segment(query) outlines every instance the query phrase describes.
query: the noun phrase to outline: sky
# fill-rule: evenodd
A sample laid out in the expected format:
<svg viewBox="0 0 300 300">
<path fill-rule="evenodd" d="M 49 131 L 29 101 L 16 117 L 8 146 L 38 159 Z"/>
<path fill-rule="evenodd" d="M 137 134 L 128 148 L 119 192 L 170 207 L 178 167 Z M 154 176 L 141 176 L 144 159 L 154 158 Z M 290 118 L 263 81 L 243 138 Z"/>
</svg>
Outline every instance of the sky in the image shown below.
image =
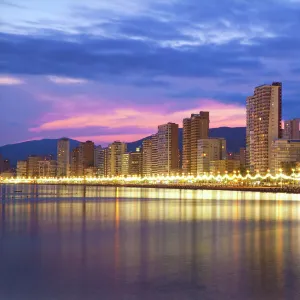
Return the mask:
<svg viewBox="0 0 300 300">
<path fill-rule="evenodd" d="M 0 0 L 0 145 L 44 138 L 58 138 L 65 136 L 82 141 L 91 140 L 103 145 L 116 140 L 127 142 L 134 141 L 156 132 L 158 125 L 170 122 L 182 123 L 182 119 L 201 110 L 210 110 L 211 127 L 227 126 L 232 127 L 245 126 L 245 107 L 246 97 L 252 94 L 255 86 L 276 81 L 283 81 L 283 119 L 300 118 L 300 0 L 100 0 L 54 0 L 50 1 L 30 0 Z"/>
</svg>

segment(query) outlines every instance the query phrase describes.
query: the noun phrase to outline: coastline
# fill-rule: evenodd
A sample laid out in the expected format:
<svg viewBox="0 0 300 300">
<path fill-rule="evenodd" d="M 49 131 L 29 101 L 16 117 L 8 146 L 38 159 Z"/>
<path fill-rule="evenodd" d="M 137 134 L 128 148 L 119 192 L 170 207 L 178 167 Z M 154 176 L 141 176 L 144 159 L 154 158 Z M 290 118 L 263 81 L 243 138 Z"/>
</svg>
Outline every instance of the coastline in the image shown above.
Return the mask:
<svg viewBox="0 0 300 300">
<path fill-rule="evenodd" d="M 59 185 L 68 186 L 66 185 L 73 186 L 85 186 L 89 187 L 92 186 L 115 187 L 141 188 L 162 189 L 167 189 L 190 190 L 209 190 L 232 191 L 250 192 L 271 193 L 277 193 L 296 194 L 300 194 L 300 186 L 281 187 L 277 186 L 256 186 L 258 187 L 250 186 L 221 186 L 199 185 L 198 186 L 192 185 L 184 185 L 168 184 L 170 185 L 162 184 L 128 184 L 130 183 L 122 184 L 117 184 L 115 183 L 111 184 L 107 183 L 103 184 L 95 183 L 86 183 L 82 184 L 70 183 L 67 184 L 63 183 L 21 183 L 19 184 L 32 185 Z M 0 187 L 2 185 L 15 185 L 10 183 L 0 183 Z"/>
</svg>

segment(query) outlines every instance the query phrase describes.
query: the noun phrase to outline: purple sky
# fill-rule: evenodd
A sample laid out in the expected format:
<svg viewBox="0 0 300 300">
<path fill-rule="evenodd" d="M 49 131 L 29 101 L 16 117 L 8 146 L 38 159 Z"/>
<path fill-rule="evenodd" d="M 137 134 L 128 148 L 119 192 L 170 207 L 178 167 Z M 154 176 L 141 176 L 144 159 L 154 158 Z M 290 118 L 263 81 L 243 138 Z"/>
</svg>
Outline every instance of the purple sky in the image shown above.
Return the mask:
<svg viewBox="0 0 300 300">
<path fill-rule="evenodd" d="M 1 17 L 0 30 L 0 145 L 34 139 L 68 137 L 83 140 L 91 139 L 98 144 L 106 144 L 115 140 L 133 141 L 155 132 L 158 125 L 169 121 L 181 124 L 183 118 L 202 110 L 209 110 L 211 114 L 211 127 L 245 125 L 245 99 L 257 85 L 279 81 L 283 81 L 283 110 L 285 119 L 300 117 L 300 0 L 254 0 L 250 1 L 236 0 L 128 0 L 124 6 L 124 0 L 97 1 L 61 0 L 44 1 L 36 0 L 6 0 L 0 2 Z"/>
</svg>

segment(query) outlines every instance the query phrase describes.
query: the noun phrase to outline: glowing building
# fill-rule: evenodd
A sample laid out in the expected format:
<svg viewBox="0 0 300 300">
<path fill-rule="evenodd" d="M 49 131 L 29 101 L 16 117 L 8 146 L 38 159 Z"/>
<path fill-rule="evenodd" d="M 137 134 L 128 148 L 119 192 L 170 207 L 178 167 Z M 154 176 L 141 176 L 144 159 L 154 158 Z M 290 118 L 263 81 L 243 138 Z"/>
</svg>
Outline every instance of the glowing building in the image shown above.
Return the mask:
<svg viewBox="0 0 300 300">
<path fill-rule="evenodd" d="M 270 85 L 264 85 L 256 87 L 254 91 L 254 95 L 247 98 L 247 127 L 246 134 L 247 168 L 249 168 L 252 173 L 258 170 L 263 174 L 270 168 L 271 162 L 271 152 L 272 142 L 277 139 L 281 138 L 282 102 L 282 84 L 278 82 L 275 82 Z"/>
<path fill-rule="evenodd" d="M 178 124 L 172 123 L 166 123 L 168 124 L 158 125 L 157 142 L 157 174 L 165 174 L 167 175 L 178 172 Z"/>
<path fill-rule="evenodd" d="M 182 164 L 182 169 L 183 173 L 187 174 L 191 173 L 193 175 L 197 175 L 197 148 L 199 139 L 207 139 L 209 136 L 209 112 L 204 112 L 202 111 L 198 114 L 192 114 L 190 118 L 185 118 L 183 121 L 183 141 Z"/>
<path fill-rule="evenodd" d="M 57 176 L 60 177 L 64 177 L 69 176 L 70 170 L 70 142 L 68 138 L 61 138 L 63 139 L 59 139 L 57 143 Z"/>
<path fill-rule="evenodd" d="M 198 140 L 197 157 L 198 161 L 197 162 L 197 175 L 201 175 L 205 173 L 209 173 L 211 171 L 210 169 L 210 165 L 211 161 L 215 161 L 222 160 L 226 159 L 227 154 L 226 147 L 226 140 L 223 138 L 209 138 L 207 139 L 202 139 Z"/>
<path fill-rule="evenodd" d="M 273 174 L 277 174 L 281 172 L 288 174 L 292 173 L 292 169 L 297 168 L 300 162 L 300 140 L 292 140 L 281 139 L 273 141 L 271 151 L 272 149 L 272 157 L 270 169 Z"/>
</svg>

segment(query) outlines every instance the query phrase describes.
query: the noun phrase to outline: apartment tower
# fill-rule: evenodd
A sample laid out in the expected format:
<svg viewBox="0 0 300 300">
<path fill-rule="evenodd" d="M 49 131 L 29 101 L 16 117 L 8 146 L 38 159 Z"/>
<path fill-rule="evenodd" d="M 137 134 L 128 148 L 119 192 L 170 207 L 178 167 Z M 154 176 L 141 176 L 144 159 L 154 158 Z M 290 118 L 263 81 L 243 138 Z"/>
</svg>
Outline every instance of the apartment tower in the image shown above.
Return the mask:
<svg viewBox="0 0 300 300">
<path fill-rule="evenodd" d="M 70 142 L 68 138 L 61 138 L 63 139 L 59 139 L 57 145 L 57 176 L 60 177 L 64 177 L 69 176 L 70 162 Z"/>
<path fill-rule="evenodd" d="M 173 174 L 178 172 L 178 124 L 172 123 L 168 123 L 163 125 L 158 126 L 157 141 L 157 173 L 167 175 Z"/>
<path fill-rule="evenodd" d="M 271 154 L 272 142 L 277 139 L 281 138 L 282 102 L 282 84 L 279 82 L 274 82 L 270 85 L 264 85 L 256 87 L 254 91 L 254 95 L 247 98 L 247 103 L 246 107 L 247 111 L 246 147 L 247 155 L 247 167 L 252 173 L 257 170 L 265 174 L 270 167 L 272 155 Z"/>
<path fill-rule="evenodd" d="M 126 152 L 127 148 L 127 144 L 119 141 L 116 141 L 110 145 L 110 175 L 113 176 L 117 176 L 122 175 L 122 162 L 123 156 Z"/>
<path fill-rule="evenodd" d="M 182 164 L 182 170 L 184 174 L 190 174 L 197 175 L 197 147 L 199 139 L 207 139 L 209 135 L 209 112 L 200 111 L 200 114 L 192 114 L 190 118 L 185 118 L 183 121 L 183 141 Z"/>
<path fill-rule="evenodd" d="M 95 146 L 93 142 L 91 141 L 87 141 L 83 143 L 80 143 L 79 148 L 79 167 L 78 169 L 79 173 L 85 175 L 85 171 L 90 168 L 93 167 L 94 167 L 94 152 Z"/>
<path fill-rule="evenodd" d="M 142 175 L 145 176 L 151 176 L 152 174 L 152 139 L 148 139 L 143 141 L 142 152 L 143 152 L 142 157 L 143 160 L 142 165 Z"/>
</svg>

